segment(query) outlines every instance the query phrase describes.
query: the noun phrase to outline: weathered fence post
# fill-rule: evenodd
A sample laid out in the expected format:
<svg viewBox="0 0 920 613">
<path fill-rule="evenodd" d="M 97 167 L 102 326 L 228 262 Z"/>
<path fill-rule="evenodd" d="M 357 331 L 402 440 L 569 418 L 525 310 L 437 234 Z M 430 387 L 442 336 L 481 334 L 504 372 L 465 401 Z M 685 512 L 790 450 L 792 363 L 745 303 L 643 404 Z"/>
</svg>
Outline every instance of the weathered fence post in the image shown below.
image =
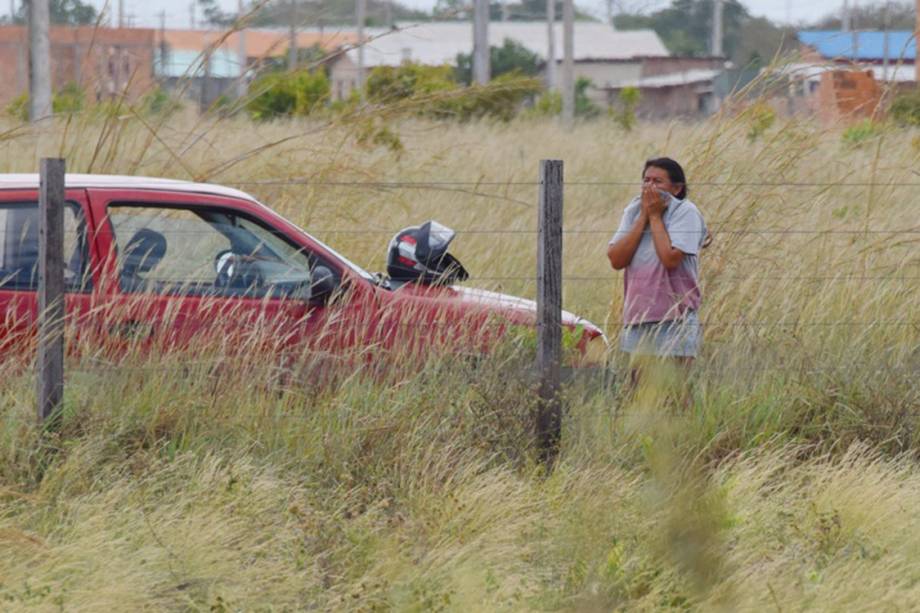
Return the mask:
<svg viewBox="0 0 920 613">
<path fill-rule="evenodd" d="M 562 160 L 540 160 L 537 278 L 537 348 L 536 367 L 540 378 L 539 391 L 540 398 L 537 417 L 536 430 L 541 459 L 551 467 L 556 458 L 561 432 L 561 403 L 559 398 L 562 350 L 562 280 L 563 164 Z"/>
<path fill-rule="evenodd" d="M 42 158 L 40 170 L 39 221 L 38 332 L 38 351 L 37 364 L 38 378 L 37 391 L 39 420 L 43 422 L 58 411 L 63 400 L 64 378 L 64 318 L 65 314 L 63 245 L 64 231 L 65 164 L 64 159 Z"/>
</svg>

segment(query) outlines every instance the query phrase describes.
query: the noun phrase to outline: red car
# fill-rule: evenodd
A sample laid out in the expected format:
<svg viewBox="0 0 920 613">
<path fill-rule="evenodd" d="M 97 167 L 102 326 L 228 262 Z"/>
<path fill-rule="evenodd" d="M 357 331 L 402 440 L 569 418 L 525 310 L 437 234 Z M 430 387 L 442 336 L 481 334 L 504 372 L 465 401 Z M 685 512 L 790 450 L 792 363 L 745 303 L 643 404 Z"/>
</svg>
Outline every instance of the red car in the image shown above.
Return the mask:
<svg viewBox="0 0 920 613">
<path fill-rule="evenodd" d="M 79 337 L 121 345 L 131 342 L 163 348 L 202 346 L 207 338 L 227 349 L 246 350 L 267 345 L 275 349 L 297 347 L 334 354 L 350 348 L 367 355 L 400 349 L 416 357 L 433 348 L 484 351 L 510 330 L 532 330 L 535 322 L 535 302 L 443 281 L 464 279 L 463 266 L 448 256 L 445 276 L 411 275 L 417 237 L 405 232 L 390 243 L 393 270 L 411 271 L 401 279 L 369 273 L 245 193 L 222 186 L 152 178 L 93 175 L 66 176 L 65 247 L 67 311 Z M 38 175 L 0 175 L 0 348 L 10 348 L 19 339 L 35 337 L 38 248 Z M 606 340 L 597 326 L 564 312 L 564 324 L 581 358 L 606 349 Z M 425 224 L 434 241 L 447 228 Z"/>
</svg>

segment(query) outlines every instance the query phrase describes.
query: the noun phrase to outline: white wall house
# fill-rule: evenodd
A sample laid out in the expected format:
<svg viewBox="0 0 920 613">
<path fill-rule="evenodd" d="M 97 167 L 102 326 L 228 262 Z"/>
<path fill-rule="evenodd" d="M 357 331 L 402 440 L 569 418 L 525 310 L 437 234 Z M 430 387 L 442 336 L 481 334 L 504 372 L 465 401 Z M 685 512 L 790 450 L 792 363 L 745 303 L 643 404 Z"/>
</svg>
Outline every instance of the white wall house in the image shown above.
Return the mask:
<svg viewBox="0 0 920 613">
<path fill-rule="evenodd" d="M 598 101 L 606 101 L 606 95 L 602 90 L 625 80 L 633 80 L 639 77 L 644 59 L 670 56 L 657 33 L 651 30 L 616 31 L 608 25 L 595 22 L 575 22 L 574 27 L 574 54 L 576 78 L 583 76 L 592 79 Z M 472 25 L 464 22 L 427 22 L 423 23 L 399 23 L 395 29 L 368 29 L 364 53 L 364 70 L 368 72 L 378 66 L 396 66 L 408 61 L 428 65 L 455 65 L 458 54 L 471 54 L 473 46 Z M 489 27 L 489 46 L 501 47 L 506 39 L 514 40 L 535 54 L 545 63 L 548 49 L 548 24 L 542 22 L 490 22 Z M 358 50 L 349 49 L 330 63 L 332 96 L 339 99 L 347 97 L 357 82 Z M 559 65 L 556 74 L 560 75 L 562 50 L 562 23 L 556 23 L 554 29 L 556 58 Z"/>
</svg>

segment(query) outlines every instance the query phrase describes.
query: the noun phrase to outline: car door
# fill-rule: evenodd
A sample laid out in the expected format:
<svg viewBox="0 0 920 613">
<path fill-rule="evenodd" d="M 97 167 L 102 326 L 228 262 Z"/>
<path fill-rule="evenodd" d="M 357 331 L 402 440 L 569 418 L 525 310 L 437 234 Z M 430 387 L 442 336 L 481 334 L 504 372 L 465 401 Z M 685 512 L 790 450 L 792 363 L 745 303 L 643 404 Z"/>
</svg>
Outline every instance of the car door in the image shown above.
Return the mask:
<svg viewBox="0 0 920 613">
<path fill-rule="evenodd" d="M 22 355 L 25 360 L 29 358 L 35 336 L 38 306 L 39 218 L 37 190 L 2 190 L 0 194 L 0 358 Z M 92 220 L 84 189 L 69 189 L 65 194 L 64 226 L 65 304 L 68 322 L 80 321 L 91 313 L 95 283 L 93 278 L 94 260 Z"/>
<path fill-rule="evenodd" d="M 95 215 L 104 220 L 96 233 L 98 251 L 106 254 L 104 269 L 109 294 L 108 325 L 117 343 L 165 351 L 179 348 L 222 355 L 278 353 L 314 335 L 327 313 L 323 302 L 314 300 L 317 269 L 332 275 L 332 285 L 340 281 L 342 273 L 310 251 L 254 208 L 230 198 L 188 193 L 117 190 L 90 190 L 90 197 Z"/>
</svg>

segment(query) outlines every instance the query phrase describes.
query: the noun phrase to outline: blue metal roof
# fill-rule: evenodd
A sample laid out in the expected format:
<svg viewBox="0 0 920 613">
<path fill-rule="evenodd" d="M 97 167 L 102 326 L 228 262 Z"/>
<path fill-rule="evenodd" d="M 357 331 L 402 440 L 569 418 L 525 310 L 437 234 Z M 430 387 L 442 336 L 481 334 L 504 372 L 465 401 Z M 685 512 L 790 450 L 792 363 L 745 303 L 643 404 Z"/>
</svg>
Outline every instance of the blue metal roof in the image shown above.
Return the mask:
<svg viewBox="0 0 920 613">
<path fill-rule="evenodd" d="M 838 31 L 800 31 L 797 36 L 800 42 L 816 49 L 821 56 L 827 59 L 885 60 L 885 41 L 886 33 L 877 31 L 848 32 Z M 916 42 L 912 31 L 892 31 L 887 33 L 888 59 L 892 61 L 905 60 L 914 62 L 916 55 Z M 854 46 L 856 53 L 854 57 Z"/>
</svg>

